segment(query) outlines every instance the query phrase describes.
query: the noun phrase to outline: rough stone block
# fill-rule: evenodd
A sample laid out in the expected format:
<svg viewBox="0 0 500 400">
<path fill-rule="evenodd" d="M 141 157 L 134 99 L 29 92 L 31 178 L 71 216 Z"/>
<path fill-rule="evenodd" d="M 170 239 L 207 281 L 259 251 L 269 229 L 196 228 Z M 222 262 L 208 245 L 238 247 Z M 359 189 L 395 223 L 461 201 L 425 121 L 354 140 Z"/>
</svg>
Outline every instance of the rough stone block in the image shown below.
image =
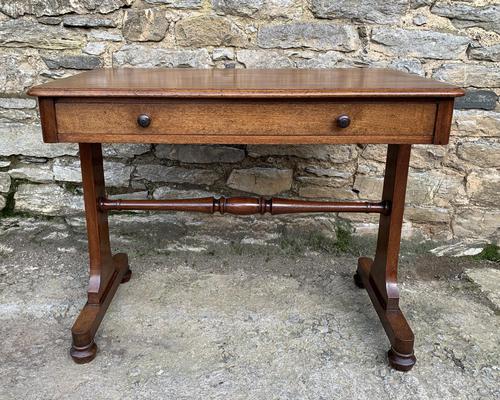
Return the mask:
<svg viewBox="0 0 500 400">
<path fill-rule="evenodd" d="M 470 58 L 472 59 L 484 61 L 500 62 L 500 44 L 489 46 L 472 48 L 469 53 Z"/>
<path fill-rule="evenodd" d="M 237 53 L 237 60 L 241 63 L 247 68 L 254 69 L 277 68 L 293 68 L 294 66 L 293 62 L 284 54 L 277 51 L 271 50 L 239 50 Z"/>
<path fill-rule="evenodd" d="M 7 201 L 5 197 L 1 195 L 0 196 L 0 211 L 1 211 L 6 207 Z"/>
<path fill-rule="evenodd" d="M 43 143 L 41 129 L 39 125 L 34 126 L 21 124 L 0 124 L 0 137 L 2 141 L 0 148 L 0 156 L 23 155 L 28 156 L 52 158 L 64 155 L 78 155 L 78 146 L 75 144 L 60 143 L 56 144 L 47 144 Z"/>
<path fill-rule="evenodd" d="M 113 187 L 128 187 L 133 167 L 125 164 L 111 161 L 104 161 L 104 173 L 106 186 Z M 55 159 L 53 166 L 53 172 L 55 181 L 70 182 L 81 182 L 82 178 L 79 160 L 72 159 L 68 160 L 64 159 Z"/>
<path fill-rule="evenodd" d="M 472 236 L 486 238 L 490 238 L 494 240 L 500 238 L 500 226 L 498 222 L 500 219 L 500 212 L 498 208 L 476 207 L 466 207 L 468 208 L 459 207 L 452 223 L 452 228 L 455 236 L 459 237 L 468 238 Z"/>
<path fill-rule="evenodd" d="M 449 208 L 433 207 L 424 207 L 412 206 L 410 207 L 406 207 L 405 212 L 405 218 L 415 223 L 424 224 L 444 224 L 448 225 L 451 221 L 451 216 Z"/>
<path fill-rule="evenodd" d="M 212 6 L 216 13 L 221 14 L 237 15 L 238 16 L 248 17 L 253 15 L 262 8 L 265 2 L 264 0 L 212 0 Z"/>
<path fill-rule="evenodd" d="M 203 185 L 211 185 L 219 178 L 219 174 L 213 170 L 203 169 L 191 169 L 173 166 L 169 167 L 161 165 L 149 164 L 137 165 L 134 177 L 135 180 L 144 179 L 153 182 L 187 183 Z"/>
<path fill-rule="evenodd" d="M 299 186 L 298 191 L 300 197 L 309 198 L 319 198 L 333 200 L 345 201 L 358 200 L 357 194 L 350 188 L 342 187 L 338 188 L 327 186 L 306 185 L 304 186 Z"/>
<path fill-rule="evenodd" d="M 448 170 L 441 169 L 429 171 L 410 171 L 406 196 L 407 203 L 418 206 L 433 205 L 440 207 L 448 207 L 450 203 L 458 205 L 467 204 L 468 201 L 465 190 L 465 177 L 461 174 Z"/>
<path fill-rule="evenodd" d="M 99 57 L 90 55 L 49 55 L 45 56 L 41 56 L 48 68 L 53 69 L 65 68 L 65 69 L 88 70 L 98 68 L 102 66 L 102 61 Z"/>
<path fill-rule="evenodd" d="M 208 145 L 158 145 L 155 151 L 156 157 L 175 160 L 187 163 L 234 163 L 242 161 L 245 157 L 245 151 L 239 148 L 226 146 Z"/>
<path fill-rule="evenodd" d="M 201 8 L 202 4 L 202 0 L 145 0 L 146 3 L 151 4 L 163 4 L 168 5 L 173 8 L 183 9 L 196 8 Z"/>
<path fill-rule="evenodd" d="M 175 31 L 177 43 L 182 46 L 202 47 L 209 46 L 227 46 L 244 47 L 249 43 L 244 32 L 240 30 L 237 26 L 228 20 L 222 17 L 203 15 L 180 20 L 175 26 Z"/>
<path fill-rule="evenodd" d="M 493 112 L 472 110 L 462 111 L 458 110 L 454 112 L 452 128 L 452 135 L 467 136 L 498 137 L 500 137 L 500 112 Z"/>
<path fill-rule="evenodd" d="M 20 184 L 14 196 L 15 204 L 14 210 L 17 212 L 25 212 L 51 216 L 70 215 L 78 214 L 83 212 L 83 197 L 72 193 L 55 184 Z"/>
<path fill-rule="evenodd" d="M 458 28 L 476 27 L 480 27 L 486 30 L 491 30 L 500 33 L 500 5 L 496 4 L 490 4 L 482 6 L 477 6 L 473 4 L 468 4 L 464 2 L 452 1 L 437 1 L 431 8 L 431 12 L 437 15 L 450 18 L 454 26 Z"/>
<path fill-rule="evenodd" d="M 372 31 L 371 40 L 375 43 L 381 45 L 381 51 L 390 56 L 402 56 L 417 57 L 435 59 L 455 59 L 460 58 L 465 55 L 465 52 L 471 40 L 467 37 L 446 33 L 434 31 L 410 30 L 398 28 L 378 27 L 374 27 Z"/>
<path fill-rule="evenodd" d="M 148 68 L 153 67 L 160 67 L 177 68 L 181 67 L 204 68 L 208 68 L 212 63 L 209 53 L 206 49 L 188 50 L 180 50 L 157 48 L 153 48 L 141 45 L 126 45 L 113 54 L 113 65 L 117 67 L 131 66 Z"/>
<path fill-rule="evenodd" d="M 444 64 L 435 71 L 433 75 L 433 78 L 465 87 L 490 88 L 496 88 L 500 87 L 500 68 L 495 66 L 475 64 L 453 63 Z"/>
<path fill-rule="evenodd" d="M 113 19 L 92 15 L 70 15 L 63 18 L 63 25 L 67 27 L 71 27 L 92 28 L 101 27 L 108 28 L 117 26 L 115 21 Z"/>
<path fill-rule="evenodd" d="M 500 142 L 493 140 L 480 140 L 472 142 L 468 141 L 459 143 L 457 147 L 457 153 L 458 157 L 472 164 L 485 168 L 500 168 Z"/>
<path fill-rule="evenodd" d="M 42 183 L 47 182 L 51 182 L 54 180 L 54 176 L 51 163 L 41 164 L 35 164 L 19 163 L 9 170 L 8 172 L 12 179 L 16 179 L 29 180 L 27 181 Z"/>
<path fill-rule="evenodd" d="M 397 0 L 393 1 L 377 0 L 366 1 L 360 0 L 338 0 L 334 1 L 316 0 L 311 0 L 311 9 L 314 15 L 319 18 L 338 19 L 353 19 L 357 21 L 379 24 L 396 24 L 400 22 L 402 14 L 404 15 L 408 6 L 408 0 Z"/>
<path fill-rule="evenodd" d="M 467 192 L 473 204 L 484 207 L 488 206 L 497 208 L 500 203 L 500 174 L 498 173 L 498 169 L 486 169 L 472 172 L 467 176 Z"/>
<path fill-rule="evenodd" d="M 489 90 L 466 90 L 466 95 L 455 99 L 454 109 L 474 109 L 493 110 L 495 109 L 498 98 L 497 94 L 493 91 Z"/>
<path fill-rule="evenodd" d="M 6 193 L 9 192 L 11 184 L 11 179 L 10 175 L 6 172 L 0 172 L 0 192 Z"/>
<path fill-rule="evenodd" d="M 10 20 L 0 22 L 0 45 L 6 47 L 11 47 L 18 48 L 25 47 L 47 49 L 55 50 L 74 49 L 81 48 L 83 43 L 82 39 L 78 34 L 73 31 L 56 26 L 46 26 L 38 24 L 34 21 L 24 20 Z"/>
<path fill-rule="evenodd" d="M 382 195 L 383 181 L 383 177 L 370 175 L 359 175 L 359 174 L 355 176 L 355 180 L 353 186 L 355 193 L 358 193 L 360 199 L 364 200 L 368 200 L 379 201 Z"/>
<path fill-rule="evenodd" d="M 344 163 L 352 160 L 358 155 L 356 145 L 249 145 L 247 148 L 248 156 L 256 158 L 266 156 L 291 156 L 306 159 L 313 159 L 329 161 L 333 163 Z"/>
<path fill-rule="evenodd" d="M 290 190 L 292 183 L 293 171 L 289 169 L 267 168 L 254 167 L 256 168 L 242 169 L 234 169 L 231 173 L 226 183 L 231 188 L 242 191 L 262 195 L 274 195 L 285 191 Z"/>
<path fill-rule="evenodd" d="M 126 39 L 133 41 L 161 41 L 165 36 L 169 26 L 169 22 L 166 17 L 165 12 L 159 9 L 131 9 L 126 11 L 123 27 L 123 34 Z"/>
<path fill-rule="evenodd" d="M 103 155 L 106 157 L 130 158 L 147 153 L 151 149 L 151 145 L 147 144 L 103 144 Z"/>
<path fill-rule="evenodd" d="M 260 47 L 267 48 L 309 48 L 317 50 L 336 50 L 346 52 L 356 51 L 360 46 L 360 41 L 358 33 L 354 26 L 329 23 L 315 23 L 299 22 L 295 23 L 272 25 L 265 25 L 260 28 L 257 37 L 257 43 Z"/>
</svg>

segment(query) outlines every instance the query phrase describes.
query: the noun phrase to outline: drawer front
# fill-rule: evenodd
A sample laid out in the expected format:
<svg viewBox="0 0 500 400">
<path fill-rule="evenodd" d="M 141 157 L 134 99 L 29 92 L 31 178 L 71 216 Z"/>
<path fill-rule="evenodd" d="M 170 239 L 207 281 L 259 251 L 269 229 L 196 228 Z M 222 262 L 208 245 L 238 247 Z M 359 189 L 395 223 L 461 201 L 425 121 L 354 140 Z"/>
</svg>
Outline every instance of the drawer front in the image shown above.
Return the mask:
<svg viewBox="0 0 500 400">
<path fill-rule="evenodd" d="M 435 121 L 436 104 L 423 102 L 405 103 L 375 102 L 371 103 L 318 101 L 259 101 L 181 100 L 172 100 L 157 102 L 74 102 L 60 101 L 56 103 L 58 133 L 75 134 L 118 134 L 133 135 L 156 134 L 179 135 L 365 135 L 432 135 Z M 344 128 L 338 127 L 337 118 L 342 115 L 348 115 L 351 124 Z M 151 121 L 148 127 L 141 127 L 138 122 L 139 115 L 148 115 Z"/>
</svg>

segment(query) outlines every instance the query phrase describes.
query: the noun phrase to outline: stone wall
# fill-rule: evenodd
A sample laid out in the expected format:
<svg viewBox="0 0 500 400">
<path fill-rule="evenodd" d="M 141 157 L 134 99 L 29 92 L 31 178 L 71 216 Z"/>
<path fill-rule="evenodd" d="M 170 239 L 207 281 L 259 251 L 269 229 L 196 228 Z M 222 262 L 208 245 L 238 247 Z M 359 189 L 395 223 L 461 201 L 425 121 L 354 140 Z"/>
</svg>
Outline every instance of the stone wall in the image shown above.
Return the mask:
<svg viewBox="0 0 500 400">
<path fill-rule="evenodd" d="M 457 84 L 467 89 L 467 95 L 456 103 L 452 142 L 448 147 L 415 146 L 411 161 L 405 229 L 406 236 L 417 232 L 440 239 L 471 238 L 498 240 L 500 223 L 500 119 L 498 97 L 500 90 L 500 5 L 494 0 L 443 1 L 439 0 L 352 1 L 338 0 L 35 0 L 0 0 L 0 207 L 5 215 L 15 213 L 70 216 L 81 213 L 82 205 L 78 151 L 75 145 L 43 145 L 35 101 L 24 94 L 30 86 L 86 70 L 101 67 L 292 68 L 389 67 Z M 212 146 L 110 145 L 105 148 L 107 181 L 111 194 L 123 194 L 131 198 L 160 198 L 168 196 L 195 196 L 210 193 L 231 195 L 251 193 L 309 198 L 376 199 L 380 197 L 385 151 L 384 146 Z M 343 216 L 362 234 L 374 232 L 376 217 L 352 214 Z"/>
</svg>

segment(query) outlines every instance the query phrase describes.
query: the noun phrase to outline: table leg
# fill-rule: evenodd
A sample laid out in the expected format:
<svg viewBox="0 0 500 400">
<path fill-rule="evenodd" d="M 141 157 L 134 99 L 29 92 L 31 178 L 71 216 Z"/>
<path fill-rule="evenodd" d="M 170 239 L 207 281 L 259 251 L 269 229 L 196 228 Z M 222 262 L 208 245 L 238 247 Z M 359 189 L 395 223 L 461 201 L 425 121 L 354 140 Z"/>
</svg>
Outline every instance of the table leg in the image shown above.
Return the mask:
<svg viewBox="0 0 500 400">
<path fill-rule="evenodd" d="M 403 215 L 411 145 L 389 145 L 388 148 L 382 200 L 390 202 L 391 210 L 389 214 L 380 216 L 378 237 L 376 253 L 374 260 L 367 258 L 359 258 L 358 267 L 354 278 L 357 285 L 366 289 L 383 325 L 391 344 L 388 356 L 390 365 L 397 370 L 406 371 L 410 370 L 416 361 L 413 351 L 414 343 L 414 335 L 399 307 L 399 292 L 397 282 L 397 273 Z"/>
<path fill-rule="evenodd" d="M 102 150 L 100 144 L 83 144 L 79 145 L 83 185 L 88 241 L 90 267 L 89 272 L 88 301 L 80 313 L 72 328 L 72 345 L 70 353 L 74 361 L 78 363 L 86 363 L 94 359 L 97 349 L 94 339 L 95 334 L 116 291 L 119 284 L 130 280 L 131 272 L 128 265 L 127 255 L 122 253 L 112 256 L 110 247 L 107 212 L 100 209 L 98 205 L 99 198 L 105 197 L 105 186 L 103 169 Z"/>
</svg>

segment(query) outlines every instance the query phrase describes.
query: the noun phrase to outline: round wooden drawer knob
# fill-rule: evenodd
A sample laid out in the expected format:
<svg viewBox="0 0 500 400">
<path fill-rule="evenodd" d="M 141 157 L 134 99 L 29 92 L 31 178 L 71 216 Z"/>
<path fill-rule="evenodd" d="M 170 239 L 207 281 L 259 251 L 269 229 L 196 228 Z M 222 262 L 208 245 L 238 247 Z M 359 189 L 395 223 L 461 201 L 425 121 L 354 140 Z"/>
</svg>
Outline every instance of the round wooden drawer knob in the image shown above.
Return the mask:
<svg viewBox="0 0 500 400">
<path fill-rule="evenodd" d="M 337 117 L 337 126 L 341 128 L 347 128 L 350 124 L 351 121 L 349 116 L 345 115 L 339 115 L 341 116 Z"/>
<path fill-rule="evenodd" d="M 137 119 L 138 124 L 142 127 L 145 128 L 149 126 L 151 122 L 151 118 L 150 116 L 145 114 L 141 114 Z"/>
</svg>

